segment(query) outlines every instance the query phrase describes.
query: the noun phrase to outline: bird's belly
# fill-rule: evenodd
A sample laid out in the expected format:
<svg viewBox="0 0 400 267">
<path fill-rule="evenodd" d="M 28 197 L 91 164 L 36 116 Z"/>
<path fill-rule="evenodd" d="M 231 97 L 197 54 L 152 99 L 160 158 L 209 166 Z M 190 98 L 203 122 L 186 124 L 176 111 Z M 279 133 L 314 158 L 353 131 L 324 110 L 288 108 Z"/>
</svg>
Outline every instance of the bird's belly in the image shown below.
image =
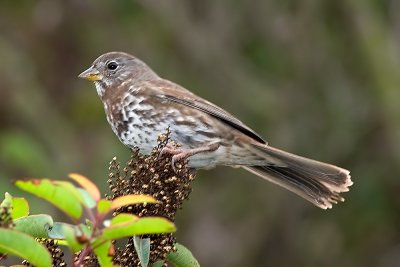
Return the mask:
<svg viewBox="0 0 400 267">
<path fill-rule="evenodd" d="M 208 169 L 213 168 L 217 165 L 226 165 L 230 166 L 243 165 L 252 165 L 243 160 L 243 148 L 236 146 L 226 146 L 226 144 L 222 144 L 220 139 L 216 137 L 213 138 L 202 135 L 205 133 L 200 131 L 200 134 L 192 129 L 183 127 L 179 127 L 175 124 L 164 124 L 162 123 L 157 125 L 153 128 L 141 126 L 137 127 L 128 126 L 128 130 L 120 137 L 121 142 L 131 148 L 139 148 L 140 152 L 144 154 L 150 154 L 153 148 L 157 146 L 157 139 L 159 135 L 166 132 L 168 127 L 170 131 L 170 138 L 179 144 L 181 149 L 188 150 L 205 146 L 217 143 L 221 145 L 216 150 L 198 153 L 188 158 L 188 166 L 192 168 L 201 169 Z M 254 159 L 250 162 L 254 163 L 256 159 Z"/>
<path fill-rule="evenodd" d="M 200 147 L 210 143 L 214 143 L 219 139 L 215 138 L 208 138 L 200 134 L 196 134 L 196 131 L 194 131 L 185 127 L 177 127 L 172 124 L 167 124 L 161 123 L 150 127 L 139 125 L 127 125 L 126 127 L 127 129 L 117 134 L 121 142 L 131 148 L 136 147 L 140 149 L 142 153 L 149 154 L 153 148 L 157 145 L 157 140 L 159 135 L 165 133 L 169 128 L 170 134 L 170 139 L 174 141 L 180 145 L 182 149 L 190 149 Z"/>
<path fill-rule="evenodd" d="M 114 125 L 113 120 L 109 120 L 113 130 L 123 144 L 131 148 L 139 148 L 140 152 L 146 154 L 150 154 L 152 150 L 157 144 L 157 139 L 160 134 L 165 133 L 169 128 L 170 132 L 170 138 L 181 146 L 181 148 L 186 150 L 200 147 L 219 142 L 219 138 L 213 135 L 212 130 L 205 126 L 200 124 L 196 125 L 189 124 L 185 125 L 185 124 L 170 120 L 159 121 L 158 123 L 151 122 L 147 122 L 141 117 L 134 116 L 131 113 L 129 119 L 124 120 L 120 120 Z M 189 166 L 195 168 L 211 168 L 218 164 L 219 159 L 223 157 L 225 150 L 224 148 L 218 148 L 217 150 L 194 155 L 189 158 Z"/>
<path fill-rule="evenodd" d="M 138 105 L 141 99 L 134 99 L 126 109 L 119 109 L 119 112 L 112 113 L 108 113 L 107 119 L 115 133 L 123 144 L 131 148 L 137 147 L 143 154 L 150 154 L 153 148 L 157 146 L 157 139 L 160 134 L 165 133 L 168 128 L 171 133 L 170 138 L 177 143 L 185 150 L 202 147 L 211 144 L 220 142 L 221 136 L 216 133 L 215 127 L 211 127 L 205 123 L 202 123 L 200 118 L 190 116 L 182 117 L 178 110 L 172 109 L 162 112 L 151 107 L 142 105 Z M 218 164 L 229 164 L 229 162 L 224 162 L 228 153 L 226 146 L 221 146 L 214 151 L 200 153 L 189 157 L 189 166 L 196 168 L 211 168 Z"/>
</svg>

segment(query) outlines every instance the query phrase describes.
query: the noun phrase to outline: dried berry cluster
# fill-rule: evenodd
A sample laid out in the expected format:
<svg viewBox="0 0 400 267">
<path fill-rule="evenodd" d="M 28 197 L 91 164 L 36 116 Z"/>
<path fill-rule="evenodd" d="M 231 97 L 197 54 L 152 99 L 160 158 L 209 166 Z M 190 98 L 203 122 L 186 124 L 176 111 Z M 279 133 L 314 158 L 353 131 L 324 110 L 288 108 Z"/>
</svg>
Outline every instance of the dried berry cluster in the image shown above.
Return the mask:
<svg viewBox="0 0 400 267">
<path fill-rule="evenodd" d="M 0 206 L 0 227 L 3 228 L 11 228 L 14 226 L 11 214 L 11 211 L 9 207 L 5 206 Z M 4 254 L 0 253 L 0 260 L 4 259 L 7 256 Z"/>
<path fill-rule="evenodd" d="M 117 197 L 129 194 L 143 194 L 150 195 L 157 199 L 160 203 L 156 204 L 140 205 L 135 205 L 126 207 L 116 210 L 115 215 L 122 213 L 131 213 L 141 217 L 150 216 L 162 216 L 174 222 L 177 210 L 181 208 L 183 201 L 188 198 L 191 191 L 191 183 L 195 176 L 194 171 L 186 167 L 185 162 L 177 162 L 174 170 L 171 165 L 171 156 L 167 154 L 160 155 L 160 151 L 168 144 L 177 147 L 177 145 L 169 140 L 169 133 L 159 135 L 158 145 L 149 156 L 144 156 L 137 151 L 133 151 L 131 160 L 129 160 L 125 168 L 121 169 L 115 158 L 110 164 L 110 175 L 108 181 L 112 194 L 108 199 L 113 199 Z M 150 264 L 160 260 L 165 260 L 167 255 L 170 251 L 174 250 L 175 238 L 172 234 L 164 234 L 160 235 L 150 235 L 151 242 L 150 259 Z M 115 263 L 124 266 L 140 266 L 134 247 L 132 238 L 130 238 L 124 248 L 120 249 L 116 249 Z"/>
<path fill-rule="evenodd" d="M 91 251 L 83 260 L 83 264 L 80 266 L 89 267 L 100 267 L 100 265 L 98 261 L 97 256 L 92 252 Z M 76 263 L 77 262 L 81 252 L 82 252 L 81 250 L 80 252 L 75 254 L 74 262 Z"/>
<path fill-rule="evenodd" d="M 49 239 L 37 239 L 38 243 L 39 242 L 46 247 L 48 251 L 49 251 L 52 258 L 52 266 L 62 267 L 63 266 L 67 266 L 67 265 L 63 258 L 64 257 L 64 253 L 59 247 L 56 241 Z M 28 261 L 24 260 L 21 264 L 27 266 L 32 266 Z"/>
<path fill-rule="evenodd" d="M 0 227 L 3 228 L 11 228 L 14 226 L 11 214 L 11 211 L 9 207 L 5 206 L 0 206 Z"/>
</svg>

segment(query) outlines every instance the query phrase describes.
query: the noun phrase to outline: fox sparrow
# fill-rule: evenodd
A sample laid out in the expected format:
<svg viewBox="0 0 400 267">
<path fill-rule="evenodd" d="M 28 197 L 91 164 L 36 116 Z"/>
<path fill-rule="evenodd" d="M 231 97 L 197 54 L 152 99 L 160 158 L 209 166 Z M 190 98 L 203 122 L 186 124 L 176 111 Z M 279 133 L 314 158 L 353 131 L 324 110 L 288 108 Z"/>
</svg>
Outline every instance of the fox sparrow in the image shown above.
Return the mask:
<svg viewBox="0 0 400 267">
<path fill-rule="evenodd" d="M 170 147 L 163 148 L 169 153 L 173 154 L 172 160 L 187 158 L 189 167 L 198 168 L 211 168 L 217 165 L 224 165 L 243 168 L 265 179 L 281 186 L 297 194 L 323 209 L 331 208 L 333 203 L 344 200 L 339 193 L 348 191 L 352 183 L 348 170 L 332 165 L 309 159 L 286 152 L 270 146 L 255 132 L 230 113 L 192 93 L 179 85 L 160 77 L 142 61 L 131 55 L 120 52 L 111 52 L 102 55 L 95 60 L 90 68 L 80 74 L 80 77 L 94 82 L 97 92 L 103 103 L 108 121 L 114 132 L 122 143 L 131 148 L 138 147 L 142 153 L 149 154 L 156 145 L 158 135 L 163 132 L 169 127 L 172 139 L 182 146 L 178 149 Z"/>
</svg>

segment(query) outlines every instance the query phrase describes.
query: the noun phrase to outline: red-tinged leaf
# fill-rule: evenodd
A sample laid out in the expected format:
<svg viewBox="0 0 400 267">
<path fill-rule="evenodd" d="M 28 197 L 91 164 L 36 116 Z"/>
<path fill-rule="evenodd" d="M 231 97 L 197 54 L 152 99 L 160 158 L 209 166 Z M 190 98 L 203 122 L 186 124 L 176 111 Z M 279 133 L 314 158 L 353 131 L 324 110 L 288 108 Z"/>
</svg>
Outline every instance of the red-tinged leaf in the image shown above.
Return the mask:
<svg viewBox="0 0 400 267">
<path fill-rule="evenodd" d="M 15 230 L 9 229 L 0 228 L 0 252 L 2 253 L 11 254 L 24 259 L 28 260 L 30 264 L 40 267 L 48 267 L 52 266 L 52 262 L 51 257 L 49 253 L 45 247 L 39 243 L 32 237 L 24 233 Z"/>
<path fill-rule="evenodd" d="M 110 211 L 111 205 L 112 202 L 108 200 L 104 199 L 102 199 L 98 202 L 97 207 L 97 209 L 98 213 L 103 215 L 108 213 Z"/>
<path fill-rule="evenodd" d="M 121 213 L 112 218 L 110 225 L 115 225 L 123 223 L 131 222 L 136 221 L 140 219 L 141 218 L 137 216 L 132 214 L 125 213 Z"/>
<path fill-rule="evenodd" d="M 112 201 L 110 209 L 113 210 L 119 208 L 123 206 L 135 204 L 148 203 L 157 203 L 158 201 L 152 197 L 147 195 L 125 195 L 127 196 L 122 196 L 117 198 Z"/>
<path fill-rule="evenodd" d="M 83 200 L 78 190 L 71 183 L 63 181 L 55 181 L 47 179 L 32 179 L 30 180 L 17 180 L 15 183 L 16 186 L 23 190 L 31 193 L 41 198 L 46 200 L 54 205 L 64 212 L 69 216 L 75 219 L 79 219 L 82 214 L 82 208 L 81 203 L 83 203 Z"/>
<path fill-rule="evenodd" d="M 71 173 L 70 172 L 69 177 L 75 181 L 85 189 L 86 189 L 95 201 L 97 202 L 101 199 L 101 195 L 99 190 L 98 188 L 91 180 L 84 176 L 76 173 Z"/>
<path fill-rule="evenodd" d="M 135 236 L 133 235 L 149 234 L 168 233 L 176 231 L 175 225 L 171 222 L 164 218 L 160 217 L 149 217 L 141 218 L 138 220 L 132 216 L 132 220 L 114 224 L 109 227 L 105 228 L 103 231 L 102 237 L 106 239 L 118 239 L 124 237 Z"/>
</svg>

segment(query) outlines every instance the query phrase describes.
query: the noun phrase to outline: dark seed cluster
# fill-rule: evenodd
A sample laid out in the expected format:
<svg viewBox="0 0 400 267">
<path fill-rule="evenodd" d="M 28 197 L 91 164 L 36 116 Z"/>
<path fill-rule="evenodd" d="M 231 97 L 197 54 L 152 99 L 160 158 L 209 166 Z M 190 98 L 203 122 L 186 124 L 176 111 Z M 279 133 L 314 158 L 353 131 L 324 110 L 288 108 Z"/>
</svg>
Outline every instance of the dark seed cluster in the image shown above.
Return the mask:
<svg viewBox="0 0 400 267">
<path fill-rule="evenodd" d="M 39 242 L 46 247 L 48 251 L 49 251 L 52 258 L 52 266 L 58 267 L 67 266 L 67 265 L 63 258 L 64 257 L 64 253 L 59 247 L 56 241 L 49 239 L 37 239 L 38 243 Z M 26 266 L 33 266 L 27 261 L 25 260 L 21 263 Z"/>
<path fill-rule="evenodd" d="M 87 256 L 83 258 L 83 263 L 79 266 L 88 267 L 100 267 L 100 263 L 99 263 L 96 255 L 92 252 L 87 255 Z M 80 253 L 76 253 L 74 259 L 75 264 L 78 261 L 81 251 L 80 252 Z"/>
<path fill-rule="evenodd" d="M 122 170 L 115 157 L 111 162 L 109 169 L 110 173 L 108 182 L 112 195 L 107 197 L 111 199 L 130 194 L 143 194 L 150 195 L 161 202 L 156 204 L 143 204 L 124 207 L 119 209 L 114 212 L 114 216 L 120 213 L 131 213 L 141 217 L 152 216 L 162 216 L 174 222 L 177 210 L 181 208 L 183 201 L 188 198 L 191 191 L 191 183 L 195 176 L 195 172 L 187 167 L 185 162 L 176 162 L 174 171 L 171 165 L 171 155 L 165 154 L 161 155 L 160 152 L 167 144 L 177 147 L 177 144 L 169 140 L 169 132 L 159 135 L 158 142 L 158 146 L 154 148 L 150 156 L 141 155 L 137 149 L 132 152 L 132 157 Z M 151 238 L 150 259 L 150 264 L 160 260 L 164 261 L 168 253 L 174 250 L 175 238 L 172 234 L 159 234 L 146 236 Z M 125 247 L 116 249 L 115 263 L 124 266 L 141 266 L 133 244 L 133 239 L 129 238 Z"/>
<path fill-rule="evenodd" d="M 0 206 L 0 228 L 13 228 L 14 226 L 11 214 L 11 211 L 9 207 L 5 206 Z M 2 260 L 6 258 L 6 255 L 1 253 L 0 254 L 0 260 Z"/>
<path fill-rule="evenodd" d="M 3 228 L 11 228 L 14 226 L 13 223 L 12 217 L 11 215 L 11 211 L 9 207 L 5 206 L 0 206 L 0 227 Z"/>
</svg>

